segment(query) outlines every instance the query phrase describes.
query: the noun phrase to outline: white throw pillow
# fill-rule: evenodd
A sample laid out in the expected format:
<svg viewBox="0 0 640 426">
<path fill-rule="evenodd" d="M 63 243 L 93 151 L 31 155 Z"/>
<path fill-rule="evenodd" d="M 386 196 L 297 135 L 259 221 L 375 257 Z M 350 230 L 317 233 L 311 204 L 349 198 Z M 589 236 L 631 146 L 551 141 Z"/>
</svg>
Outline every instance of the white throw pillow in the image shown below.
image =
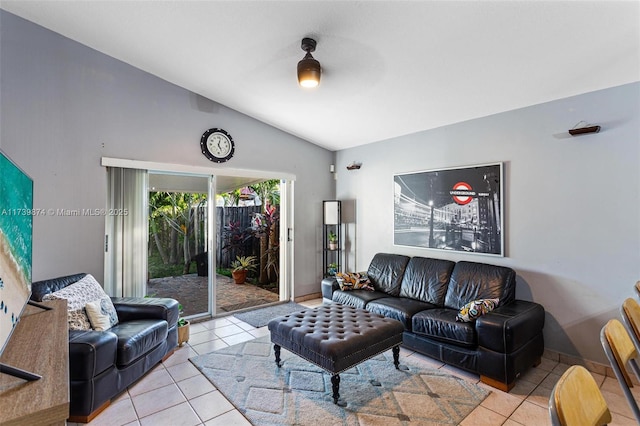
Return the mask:
<svg viewBox="0 0 640 426">
<path fill-rule="evenodd" d="M 94 330 L 101 331 L 107 330 L 116 325 L 118 321 L 117 313 L 113 304 L 108 296 L 106 296 L 98 300 L 92 302 L 88 302 L 85 306 L 85 309 L 90 322 Z"/>
</svg>

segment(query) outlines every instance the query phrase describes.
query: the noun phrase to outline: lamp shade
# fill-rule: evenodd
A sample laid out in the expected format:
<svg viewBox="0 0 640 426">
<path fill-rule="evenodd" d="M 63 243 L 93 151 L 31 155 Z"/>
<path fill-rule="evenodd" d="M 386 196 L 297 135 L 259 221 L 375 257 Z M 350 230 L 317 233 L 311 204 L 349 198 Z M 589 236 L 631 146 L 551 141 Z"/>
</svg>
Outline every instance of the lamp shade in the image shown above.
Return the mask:
<svg viewBox="0 0 640 426">
<path fill-rule="evenodd" d="M 298 79 L 300 86 L 310 88 L 318 86 L 321 76 L 321 66 L 319 62 L 313 58 L 313 56 L 308 52 L 303 59 L 298 63 L 297 67 L 297 71 Z"/>
<path fill-rule="evenodd" d="M 323 201 L 324 207 L 324 225 L 335 225 L 340 224 L 341 218 L 340 205 L 340 201 L 336 200 L 329 200 Z"/>
</svg>

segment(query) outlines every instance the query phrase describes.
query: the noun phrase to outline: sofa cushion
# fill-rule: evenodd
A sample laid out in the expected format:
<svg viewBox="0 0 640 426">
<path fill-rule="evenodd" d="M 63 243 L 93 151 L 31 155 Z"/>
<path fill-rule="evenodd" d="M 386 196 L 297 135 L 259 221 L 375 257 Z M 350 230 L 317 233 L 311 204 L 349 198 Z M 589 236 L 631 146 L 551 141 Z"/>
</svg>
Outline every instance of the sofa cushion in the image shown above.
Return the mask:
<svg viewBox="0 0 640 426">
<path fill-rule="evenodd" d="M 474 300 L 483 299 L 500 299 L 499 306 L 503 306 L 515 300 L 515 274 L 514 270 L 510 268 L 480 263 L 461 261 L 456 263 L 452 273 L 445 298 L 444 307 L 452 309 L 459 310 L 466 304 Z"/>
<path fill-rule="evenodd" d="M 368 269 L 367 274 L 375 290 L 381 292 L 394 296 L 398 296 L 400 292 L 400 288 L 403 276 L 407 265 L 409 261 L 409 257 L 401 255 L 381 253 L 377 253 L 374 257 L 371 262 Z"/>
<path fill-rule="evenodd" d="M 92 330 L 91 325 L 87 315 L 84 308 L 72 310 L 69 308 L 67 313 L 68 327 L 69 330 L 76 330 L 81 331 Z"/>
<path fill-rule="evenodd" d="M 169 328 L 175 327 L 180 315 L 179 304 L 177 300 L 171 298 L 139 297 L 126 297 L 122 298 L 116 297 L 111 297 L 112 301 L 117 312 L 118 316 L 120 322 L 130 321 L 140 319 L 158 319 L 167 321 Z"/>
<path fill-rule="evenodd" d="M 120 323 L 108 331 L 118 336 L 116 363 L 117 367 L 123 367 L 135 360 L 166 340 L 168 333 L 168 325 L 166 321 L 162 320 L 152 320 L 134 320 Z"/>
<path fill-rule="evenodd" d="M 412 319 L 412 330 L 415 334 L 427 337 L 436 340 L 469 348 L 473 348 L 477 346 L 477 335 L 475 329 L 475 323 L 463 322 L 456 321 L 458 310 L 442 308 L 433 309 L 422 311 L 414 315 Z"/>
<path fill-rule="evenodd" d="M 426 309 L 434 309 L 436 306 L 430 303 L 412 299 L 400 297 L 385 297 L 383 298 L 377 299 L 366 304 L 366 310 L 389 318 L 395 319 L 403 323 L 405 330 L 411 330 L 412 326 L 412 319 L 413 315 Z"/>
<path fill-rule="evenodd" d="M 402 281 L 399 296 L 418 300 L 436 305 L 441 307 L 443 306 L 448 284 L 455 262 L 444 260 L 420 257 L 412 257 L 408 263 Z"/>
<path fill-rule="evenodd" d="M 473 321 L 479 317 L 494 310 L 497 306 L 499 302 L 499 299 L 478 299 L 470 302 L 464 305 L 459 311 L 456 317 L 456 321 L 469 322 Z"/>
<path fill-rule="evenodd" d="M 44 296 L 62 289 L 70 285 L 79 281 L 87 275 L 85 272 L 51 279 L 39 281 L 32 283 L 32 290 L 31 299 L 38 302 L 43 301 Z"/>
<path fill-rule="evenodd" d="M 364 309 L 368 302 L 384 297 L 387 297 L 388 295 L 379 291 L 357 290 L 348 291 L 336 290 L 333 294 L 333 302 Z"/>
<path fill-rule="evenodd" d="M 341 290 L 346 291 L 362 289 L 365 290 L 374 291 L 374 289 L 371 285 L 369 278 L 366 274 L 347 272 L 346 273 L 338 272 L 335 277 Z"/>
<path fill-rule="evenodd" d="M 89 302 L 85 305 L 85 309 L 90 322 L 93 329 L 97 331 L 105 331 L 114 326 L 118 323 L 118 317 L 114 306 L 110 298 L 106 295 L 97 301 Z"/>
<path fill-rule="evenodd" d="M 91 329 L 91 325 L 85 311 L 85 305 L 89 302 L 98 300 L 104 297 L 108 297 L 100 285 L 92 275 L 88 274 L 77 282 L 52 293 L 47 294 L 42 297 L 42 301 L 63 299 L 67 301 L 69 330 L 87 330 Z"/>
</svg>

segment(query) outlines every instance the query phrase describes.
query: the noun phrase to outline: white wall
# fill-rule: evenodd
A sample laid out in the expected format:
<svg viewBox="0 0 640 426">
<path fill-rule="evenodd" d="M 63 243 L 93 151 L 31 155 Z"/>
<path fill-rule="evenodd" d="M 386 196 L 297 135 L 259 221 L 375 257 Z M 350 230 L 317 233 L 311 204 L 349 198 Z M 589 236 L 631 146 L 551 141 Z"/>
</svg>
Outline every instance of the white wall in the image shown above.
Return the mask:
<svg viewBox="0 0 640 426">
<path fill-rule="evenodd" d="M 209 167 L 213 172 L 227 167 L 295 174 L 295 296 L 319 292 L 321 276 L 320 253 L 321 243 L 322 199 L 334 199 L 334 181 L 328 170 L 335 154 L 132 67 L 6 12 L 0 10 L 0 147 L 34 179 L 34 205 L 42 209 L 85 209 L 104 208 L 106 204 L 106 170 L 99 165 L 101 156 Z M 104 217 L 45 216 L 34 218 L 33 276 L 35 280 L 82 271 L 103 277 Z M 201 133 L 212 127 L 220 127 L 230 132 L 236 144 L 235 157 L 223 166 L 214 165 L 201 154 L 199 144 Z"/>
<path fill-rule="evenodd" d="M 633 286 L 640 276 L 640 83 L 634 83 L 474 120 L 338 152 L 336 165 L 338 175 L 336 195 L 355 212 L 355 224 L 349 224 L 351 250 L 348 266 L 355 270 L 365 270 L 376 252 L 388 252 L 448 259 L 476 261 L 511 266 L 518 274 L 517 297 L 542 303 L 547 312 L 545 339 L 547 348 L 595 361 L 607 363 L 599 339 L 599 331 L 608 318 L 619 317 L 619 307 L 625 298 L 634 296 Z M 506 254 L 504 258 L 393 246 L 393 174 L 397 173 L 494 162 L 505 162 L 505 202 Z M 570 138 L 566 131 L 582 120 L 602 125 L 601 133 Z M 346 171 L 346 165 L 355 160 L 364 163 L 359 171 Z"/>
</svg>

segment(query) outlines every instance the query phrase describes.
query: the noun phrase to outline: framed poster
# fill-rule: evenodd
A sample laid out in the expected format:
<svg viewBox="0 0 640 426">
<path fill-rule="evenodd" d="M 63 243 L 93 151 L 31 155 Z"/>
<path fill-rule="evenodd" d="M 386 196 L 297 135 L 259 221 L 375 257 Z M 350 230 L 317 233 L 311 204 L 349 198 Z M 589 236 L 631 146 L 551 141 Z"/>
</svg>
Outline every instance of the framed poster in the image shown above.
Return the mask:
<svg viewBox="0 0 640 426">
<path fill-rule="evenodd" d="M 503 197 L 503 163 L 481 165 L 407 173 L 394 175 L 394 245 L 504 256 Z"/>
</svg>

